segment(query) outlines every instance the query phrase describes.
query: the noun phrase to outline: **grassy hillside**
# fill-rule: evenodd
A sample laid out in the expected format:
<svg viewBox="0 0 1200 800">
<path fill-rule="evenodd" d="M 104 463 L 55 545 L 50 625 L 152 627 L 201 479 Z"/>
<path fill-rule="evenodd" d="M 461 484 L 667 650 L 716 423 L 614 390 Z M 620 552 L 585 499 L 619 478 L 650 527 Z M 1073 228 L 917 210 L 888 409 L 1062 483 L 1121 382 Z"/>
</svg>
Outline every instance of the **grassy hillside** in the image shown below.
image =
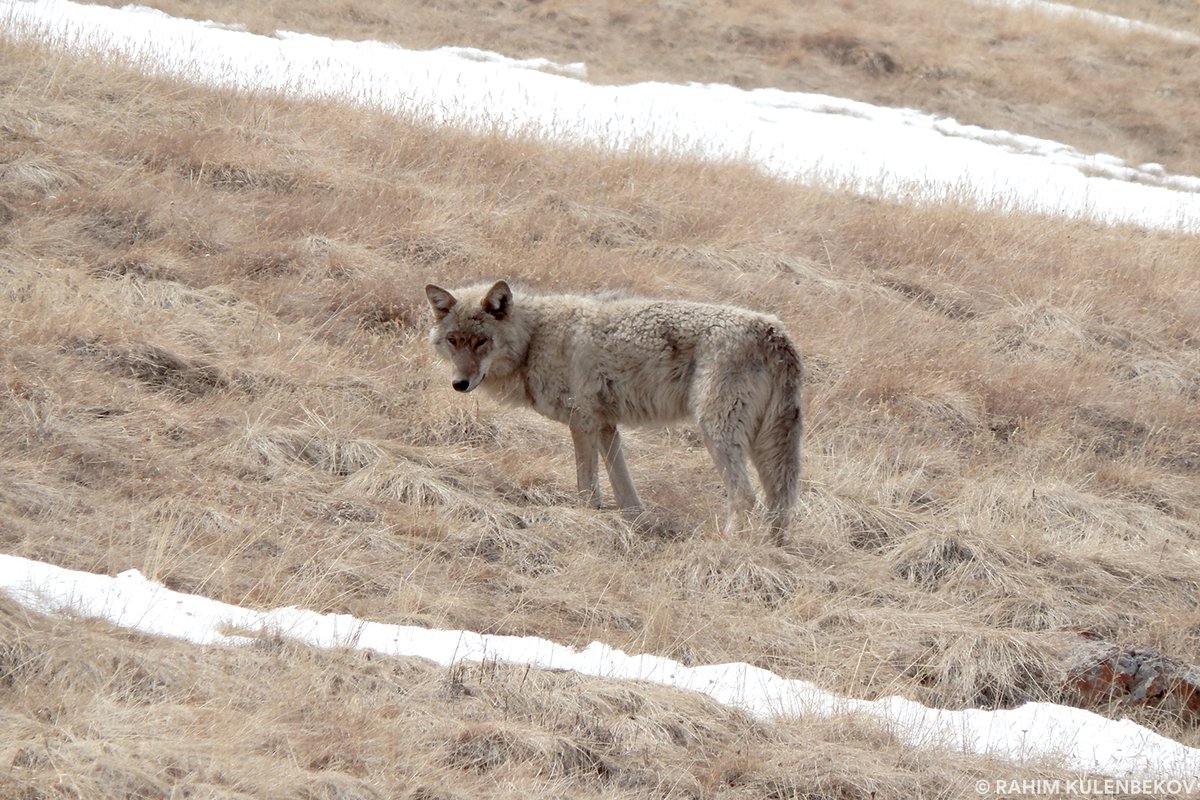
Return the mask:
<svg viewBox="0 0 1200 800">
<path fill-rule="evenodd" d="M 0 70 L 0 551 L 110 574 L 133 566 L 173 588 L 252 606 L 296 605 L 386 621 L 606 644 L 695 663 L 746 661 L 859 697 L 901 694 L 938 707 L 997 706 L 1064 697 L 1057 656 L 1066 629 L 1086 629 L 1200 662 L 1200 347 L 1200 238 L 977 210 L 951 204 L 920 209 L 771 181 L 751 171 L 465 135 L 393 116 L 148 80 L 123 66 L 3 42 Z M 520 796 L 626 797 L 975 796 L 972 778 L 1054 773 L 904 747 L 853 720 L 758 723 L 684 693 L 491 666 L 445 669 L 348 653 L 316 653 L 269 639 L 253 650 L 193 649 L 114 632 L 94 623 L 38 620 L 7 604 L 0 609 L 0 781 L 33 796 L 163 796 L 173 786 L 206 796 L 419 797 Z M 613 511 L 575 509 L 569 437 L 563 427 L 453 392 L 425 343 L 427 280 L 450 284 L 500 276 L 549 289 L 621 288 L 649 295 L 734 302 L 781 316 L 807 360 L 806 489 L 788 548 L 771 547 L 763 534 L 720 535 L 721 484 L 688 426 L 627 435 L 631 472 L 662 527 L 655 535 L 631 531 Z M 1181 720 L 1136 710 L 1137 719 L 1196 746 L 1200 736 Z M 1140 158 L 1148 140 L 1121 134 L 1107 150 Z M 498 10 L 553 24 L 550 2 Z M 362 33 L 387 39 L 391 23 L 365 16 Z M 858 95 L 896 79 L 863 73 Z M 1060 124 L 1044 108 L 1034 128 Z"/>
</svg>

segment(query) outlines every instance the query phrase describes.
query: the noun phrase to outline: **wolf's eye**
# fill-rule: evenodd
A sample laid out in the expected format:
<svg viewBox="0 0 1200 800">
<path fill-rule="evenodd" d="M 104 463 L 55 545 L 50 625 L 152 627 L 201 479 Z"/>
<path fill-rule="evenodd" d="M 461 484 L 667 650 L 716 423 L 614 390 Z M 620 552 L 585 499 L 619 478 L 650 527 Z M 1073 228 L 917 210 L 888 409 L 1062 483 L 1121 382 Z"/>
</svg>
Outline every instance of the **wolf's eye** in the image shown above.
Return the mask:
<svg viewBox="0 0 1200 800">
<path fill-rule="evenodd" d="M 463 342 L 463 338 L 457 334 L 450 334 L 446 336 L 446 340 L 449 345 L 454 348 L 458 348 L 462 346 Z"/>
<path fill-rule="evenodd" d="M 479 338 L 472 340 L 471 345 L 472 350 L 477 351 L 484 350 L 489 343 L 489 340 L 485 338 Z"/>
</svg>

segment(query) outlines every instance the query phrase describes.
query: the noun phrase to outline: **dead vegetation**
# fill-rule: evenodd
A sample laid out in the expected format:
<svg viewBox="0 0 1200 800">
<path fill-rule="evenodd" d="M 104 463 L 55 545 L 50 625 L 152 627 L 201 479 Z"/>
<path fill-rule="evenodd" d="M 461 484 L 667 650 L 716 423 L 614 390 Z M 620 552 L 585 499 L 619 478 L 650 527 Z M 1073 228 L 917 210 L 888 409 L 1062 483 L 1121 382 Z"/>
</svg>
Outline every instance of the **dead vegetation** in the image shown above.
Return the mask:
<svg viewBox="0 0 1200 800">
<path fill-rule="evenodd" d="M 606 644 L 695 663 L 745 661 L 859 697 L 902 694 L 939 707 L 1000 706 L 1062 698 L 1051 638 L 1062 629 L 1089 629 L 1108 641 L 1141 643 L 1184 661 L 1200 662 L 1200 480 L 1200 241 L 1189 235 L 979 212 L 953 203 L 917 208 L 769 181 L 746 169 L 611 155 L 435 129 L 400 117 L 152 81 L 122 67 L 4 43 L 0 75 L 0 550 L 109 575 L 133 567 L 176 589 L 258 607 L 293 605 L 377 620 Z M 1012 777 L 1015 766 L 907 749 L 854 720 L 754 723 L 694 696 L 489 665 L 440 670 L 418 662 L 309 651 L 277 641 L 238 651 L 190 649 L 113 632 L 87 621 L 41 621 L 4 605 L 1 779 L 29 796 L 163 796 L 185 785 L 210 795 L 387 796 L 974 796 L 971 775 Z M 574 508 L 567 434 L 536 416 L 453 395 L 424 342 L 426 281 L 465 282 L 495 275 L 551 289 L 610 289 L 744 304 L 782 317 L 807 360 L 806 490 L 788 549 L 718 534 L 719 483 L 697 438 L 686 428 L 629 434 L 631 468 L 663 527 L 650 536 L 631 531 L 614 513 Z M 1162 714 L 1142 720 L 1192 745 L 1200 742 L 1192 726 Z"/>
<path fill-rule="evenodd" d="M 439 667 L 418 659 L 384 658 L 353 651 L 319 651 L 268 638 L 242 648 L 200 648 L 167 640 L 135 636 L 85 622 L 39 618 L 0 598 L 0 691 L 4 692 L 2 793 L 16 797 L 291 797 L 348 800 L 367 798 L 576 797 L 580 798 L 927 797 L 970 796 L 959 789 L 1000 766 L 983 758 L 910 749 L 875 729 L 845 718 L 758 722 L 698 694 L 494 663 Z M 1004 765 L 1006 776 L 1067 779 L 1049 767 Z"/>
</svg>

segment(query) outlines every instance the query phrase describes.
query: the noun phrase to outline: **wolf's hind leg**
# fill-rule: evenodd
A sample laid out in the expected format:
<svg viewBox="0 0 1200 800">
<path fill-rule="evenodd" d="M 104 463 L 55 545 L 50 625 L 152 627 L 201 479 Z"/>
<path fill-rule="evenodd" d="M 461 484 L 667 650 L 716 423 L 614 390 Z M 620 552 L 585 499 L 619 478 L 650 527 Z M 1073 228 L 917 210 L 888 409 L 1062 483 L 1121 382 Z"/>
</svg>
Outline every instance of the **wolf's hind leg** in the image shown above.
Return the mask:
<svg viewBox="0 0 1200 800">
<path fill-rule="evenodd" d="M 725 527 L 726 534 L 735 533 L 747 527 L 756 504 L 756 495 L 747 469 L 750 454 L 749 429 L 746 419 L 747 410 L 753 406 L 752 399 L 731 392 L 731 396 L 722 396 L 714 392 L 698 403 L 696 418 L 702 439 L 726 488 L 728 500 L 728 511 Z"/>
<path fill-rule="evenodd" d="M 764 490 L 768 526 L 775 544 L 782 545 L 786 542 L 786 533 L 799 482 L 799 451 L 790 449 L 778 453 L 779 449 L 764 446 L 761 435 L 751 455 Z"/>
</svg>

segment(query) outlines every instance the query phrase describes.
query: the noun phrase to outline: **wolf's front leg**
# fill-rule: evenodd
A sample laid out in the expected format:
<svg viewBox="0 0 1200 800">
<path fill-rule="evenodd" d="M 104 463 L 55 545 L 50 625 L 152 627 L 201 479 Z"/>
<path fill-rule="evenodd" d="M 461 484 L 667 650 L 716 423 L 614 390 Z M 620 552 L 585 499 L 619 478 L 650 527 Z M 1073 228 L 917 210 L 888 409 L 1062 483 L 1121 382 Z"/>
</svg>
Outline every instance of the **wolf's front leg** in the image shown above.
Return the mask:
<svg viewBox="0 0 1200 800">
<path fill-rule="evenodd" d="M 632 520 L 639 518 L 644 509 L 633 483 L 623 456 L 620 435 L 615 426 L 605 425 L 599 429 L 599 446 L 604 458 L 610 481 L 618 506 L 626 516 Z"/>
<path fill-rule="evenodd" d="M 576 465 L 578 494 L 582 503 L 593 508 L 600 508 L 601 498 L 598 473 L 598 458 L 599 452 L 596 432 L 592 431 L 585 431 L 575 426 L 570 427 L 574 450 Z"/>
</svg>

